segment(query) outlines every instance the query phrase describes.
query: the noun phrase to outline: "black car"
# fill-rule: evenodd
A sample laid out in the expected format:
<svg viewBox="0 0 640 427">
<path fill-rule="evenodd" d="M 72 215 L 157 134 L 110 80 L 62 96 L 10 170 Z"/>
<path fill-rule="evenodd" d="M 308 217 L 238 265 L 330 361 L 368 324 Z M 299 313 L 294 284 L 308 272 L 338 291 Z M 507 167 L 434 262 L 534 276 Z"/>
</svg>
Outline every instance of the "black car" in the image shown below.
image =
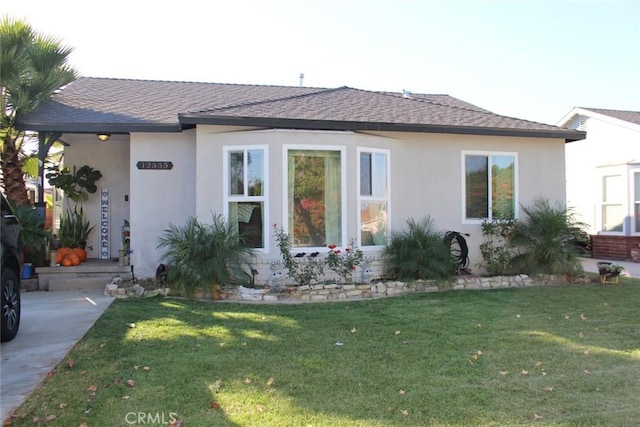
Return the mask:
<svg viewBox="0 0 640 427">
<path fill-rule="evenodd" d="M 20 301 L 20 274 L 21 270 L 20 257 L 20 225 L 9 204 L 2 193 L 1 204 L 1 225 L 0 229 L 1 241 L 1 285 L 0 289 L 1 297 L 1 341 L 3 342 L 11 340 L 17 335 L 19 327 L 21 306 Z"/>
</svg>

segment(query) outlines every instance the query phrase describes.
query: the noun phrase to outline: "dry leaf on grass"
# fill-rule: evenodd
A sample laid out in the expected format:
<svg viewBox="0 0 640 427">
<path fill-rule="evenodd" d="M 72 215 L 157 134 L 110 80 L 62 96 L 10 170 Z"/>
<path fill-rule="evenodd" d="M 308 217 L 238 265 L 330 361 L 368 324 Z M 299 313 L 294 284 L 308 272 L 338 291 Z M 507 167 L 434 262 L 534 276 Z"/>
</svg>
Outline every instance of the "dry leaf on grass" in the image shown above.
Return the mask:
<svg viewBox="0 0 640 427">
<path fill-rule="evenodd" d="M 70 369 L 72 369 L 75 364 L 75 361 L 71 358 L 69 358 L 67 362 L 67 367 Z"/>
<path fill-rule="evenodd" d="M 135 381 L 130 379 L 126 381 L 126 385 L 129 387 L 135 387 Z"/>
</svg>

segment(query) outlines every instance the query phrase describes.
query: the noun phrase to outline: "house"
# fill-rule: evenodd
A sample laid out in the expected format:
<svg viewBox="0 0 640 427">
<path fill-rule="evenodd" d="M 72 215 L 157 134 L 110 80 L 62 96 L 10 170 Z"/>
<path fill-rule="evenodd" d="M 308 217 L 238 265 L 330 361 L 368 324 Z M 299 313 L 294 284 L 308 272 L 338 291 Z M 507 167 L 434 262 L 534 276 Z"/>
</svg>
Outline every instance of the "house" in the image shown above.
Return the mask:
<svg viewBox="0 0 640 427">
<path fill-rule="evenodd" d="M 589 108 L 574 108 L 558 122 L 558 126 L 587 131 L 587 138 L 566 145 L 567 189 L 567 197 L 568 205 L 574 208 L 577 218 L 587 224 L 592 238 L 593 256 L 598 258 L 631 259 L 631 249 L 640 249 L 640 112 Z"/>
<path fill-rule="evenodd" d="M 56 93 L 51 102 L 39 107 L 20 122 L 21 128 L 39 132 L 43 142 L 55 137 L 65 142 L 65 165 L 88 165 L 102 172 L 99 193 L 84 204 L 85 211 L 100 230 L 91 237 L 89 257 L 108 258 L 117 256 L 124 220 L 130 223 L 131 261 L 138 275 L 152 277 L 161 259 L 156 240 L 170 224 L 181 225 L 192 215 L 206 222 L 213 213 L 223 214 L 229 223 L 253 232 L 251 243 L 259 253 L 257 281 L 267 279 L 269 262 L 281 258 L 274 236 L 273 224 L 283 227 L 293 239 L 294 250 L 302 252 L 326 251 L 331 243 L 345 248 L 353 238 L 368 256 L 380 255 L 390 231 L 405 229 L 407 218 L 419 219 L 429 214 L 438 229 L 469 233 L 471 266 L 480 263 L 479 246 L 482 241 L 480 224 L 483 219 L 519 215 L 519 206 L 541 197 L 565 202 L 564 143 L 585 138 L 584 132 L 502 116 L 446 95 L 376 92 L 345 87 L 325 88 L 81 78 Z"/>
</svg>

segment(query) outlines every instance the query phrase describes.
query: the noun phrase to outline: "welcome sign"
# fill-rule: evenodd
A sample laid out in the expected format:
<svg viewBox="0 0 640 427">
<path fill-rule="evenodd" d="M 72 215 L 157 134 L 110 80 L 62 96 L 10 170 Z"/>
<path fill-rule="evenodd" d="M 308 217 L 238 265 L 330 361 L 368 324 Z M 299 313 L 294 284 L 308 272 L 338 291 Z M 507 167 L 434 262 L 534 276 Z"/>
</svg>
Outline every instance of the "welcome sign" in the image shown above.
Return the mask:
<svg viewBox="0 0 640 427">
<path fill-rule="evenodd" d="M 109 189 L 101 189 L 101 197 L 100 220 L 100 259 L 110 259 L 109 231 L 110 227 L 109 202 Z"/>
</svg>

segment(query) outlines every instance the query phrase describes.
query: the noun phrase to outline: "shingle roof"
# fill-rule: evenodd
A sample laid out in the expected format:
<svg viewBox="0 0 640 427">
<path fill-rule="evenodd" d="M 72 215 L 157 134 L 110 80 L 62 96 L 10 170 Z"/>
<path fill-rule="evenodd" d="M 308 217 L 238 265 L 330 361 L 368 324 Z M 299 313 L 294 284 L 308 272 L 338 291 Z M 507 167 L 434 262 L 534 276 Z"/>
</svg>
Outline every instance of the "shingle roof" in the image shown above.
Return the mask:
<svg viewBox="0 0 640 427">
<path fill-rule="evenodd" d="M 609 109 L 587 108 L 583 107 L 584 110 L 588 110 L 594 112 L 612 117 L 621 120 L 640 125 L 640 112 L 635 111 L 613 110 Z"/>
<path fill-rule="evenodd" d="M 555 137 L 569 140 L 585 138 L 583 133 L 554 126 L 498 115 L 447 95 L 412 94 L 408 98 L 399 93 L 366 91 L 347 87 L 329 89 L 321 88 L 254 85 L 89 78 L 85 77 L 74 81 L 54 95 L 51 102 L 42 105 L 19 121 L 20 128 L 38 131 L 126 133 L 140 131 L 177 131 L 200 124 L 221 124 L 318 129 L 385 130 Z"/>
</svg>

